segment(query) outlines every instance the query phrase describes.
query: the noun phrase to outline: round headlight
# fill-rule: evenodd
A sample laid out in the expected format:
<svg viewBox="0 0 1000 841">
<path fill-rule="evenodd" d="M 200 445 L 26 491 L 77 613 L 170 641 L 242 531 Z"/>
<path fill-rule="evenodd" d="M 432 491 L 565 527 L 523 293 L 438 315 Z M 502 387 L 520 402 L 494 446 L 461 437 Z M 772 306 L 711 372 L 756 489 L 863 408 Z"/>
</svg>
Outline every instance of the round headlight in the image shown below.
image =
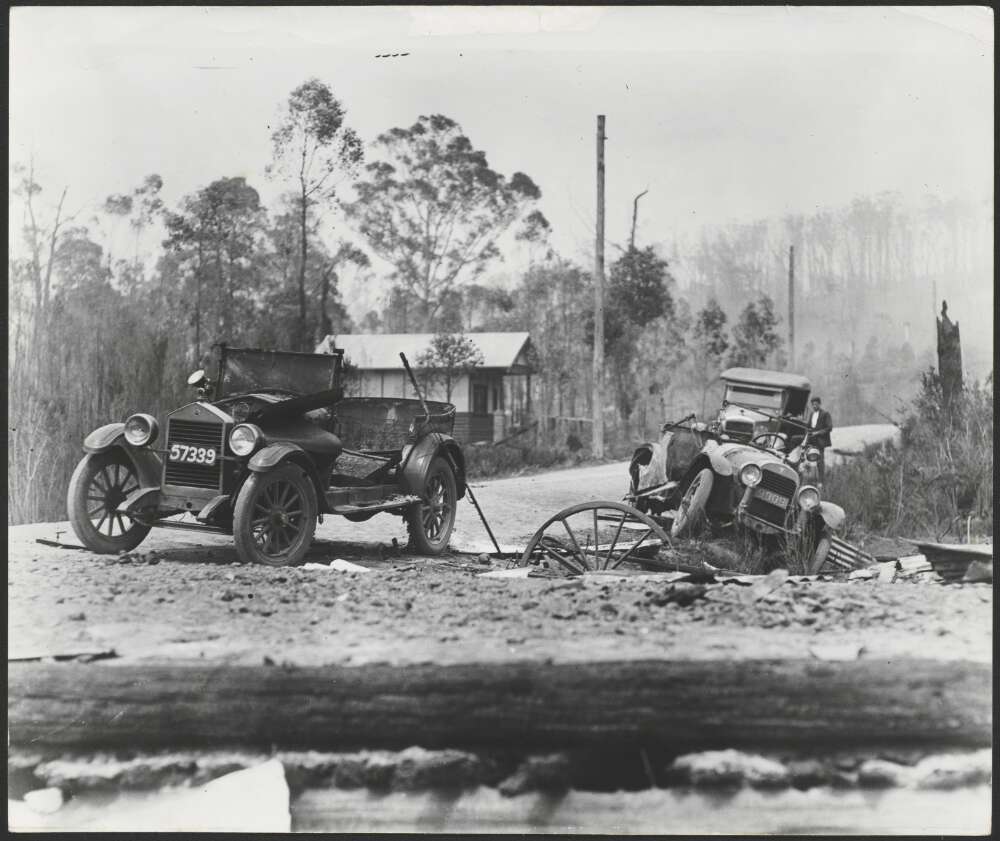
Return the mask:
<svg viewBox="0 0 1000 841">
<path fill-rule="evenodd" d="M 806 461 L 814 463 L 819 461 L 821 454 L 819 449 L 815 447 L 808 447 L 805 452 L 805 457 Z"/>
<path fill-rule="evenodd" d="M 741 483 L 748 487 L 754 487 L 759 484 L 762 478 L 762 472 L 760 467 L 756 464 L 751 463 L 743 466 L 740 471 L 739 476 Z"/>
<path fill-rule="evenodd" d="M 262 434 L 259 428 L 251 424 L 239 424 L 232 429 L 229 438 L 229 445 L 232 452 L 238 456 L 245 456 L 249 455 L 253 452 L 261 438 Z"/>
<path fill-rule="evenodd" d="M 803 486 L 798 492 L 797 501 L 800 508 L 807 511 L 814 509 L 820 504 L 820 495 L 818 490 L 812 486 Z"/>
<path fill-rule="evenodd" d="M 124 436 L 127 442 L 133 446 L 145 446 L 156 440 L 158 433 L 158 424 L 155 418 L 147 414 L 136 414 L 129 417 L 125 423 Z"/>
</svg>

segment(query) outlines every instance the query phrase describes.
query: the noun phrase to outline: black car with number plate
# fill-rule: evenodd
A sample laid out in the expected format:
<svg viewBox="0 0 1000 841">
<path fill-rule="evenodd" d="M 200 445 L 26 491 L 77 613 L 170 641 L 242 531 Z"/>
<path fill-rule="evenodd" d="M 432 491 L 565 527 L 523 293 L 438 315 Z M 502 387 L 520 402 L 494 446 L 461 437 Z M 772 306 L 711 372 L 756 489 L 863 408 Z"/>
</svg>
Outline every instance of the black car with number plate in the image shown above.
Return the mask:
<svg viewBox="0 0 1000 841">
<path fill-rule="evenodd" d="M 71 527 L 85 546 L 95 552 L 109 554 L 135 549 L 153 527 L 203 530 L 232 534 L 241 560 L 275 565 L 295 564 L 304 557 L 323 514 L 337 514 L 358 522 L 383 511 L 406 518 L 412 547 L 425 554 L 438 554 L 446 548 L 454 523 L 456 503 L 466 491 L 464 456 L 451 435 L 456 410 L 449 404 L 397 398 L 344 397 L 341 385 L 342 351 L 317 354 L 218 347 L 218 372 L 214 383 L 202 369 L 187 379 L 200 398 L 166 415 L 162 437 L 157 419 L 143 412 L 96 429 L 83 442 L 85 454 L 73 474 L 67 496 Z"/>
</svg>

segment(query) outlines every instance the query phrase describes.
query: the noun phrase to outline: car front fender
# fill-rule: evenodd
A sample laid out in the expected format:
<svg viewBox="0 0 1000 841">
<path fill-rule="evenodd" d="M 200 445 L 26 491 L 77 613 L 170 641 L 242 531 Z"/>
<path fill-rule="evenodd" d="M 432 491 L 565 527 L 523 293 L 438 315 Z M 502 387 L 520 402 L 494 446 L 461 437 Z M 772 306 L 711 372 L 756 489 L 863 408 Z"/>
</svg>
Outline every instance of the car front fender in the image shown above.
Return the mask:
<svg viewBox="0 0 1000 841">
<path fill-rule="evenodd" d="M 266 446 L 253 455 L 248 464 L 249 470 L 255 473 L 266 473 L 275 469 L 285 462 L 291 461 L 298 465 L 307 473 L 314 487 L 321 512 L 325 510 L 325 497 L 324 488 L 314 461 L 302 447 L 290 442 L 278 442 Z"/>
<path fill-rule="evenodd" d="M 98 453 L 106 451 L 119 443 L 124 444 L 123 440 L 120 443 L 118 439 L 123 439 L 125 424 L 120 422 L 106 424 L 94 430 L 85 437 L 82 448 L 89 453 Z"/>
<path fill-rule="evenodd" d="M 831 502 L 825 501 L 821 501 L 818 511 L 820 517 L 828 528 L 833 531 L 839 530 L 844 524 L 846 517 L 846 513 L 842 507 Z"/>
<path fill-rule="evenodd" d="M 106 424 L 88 434 L 84 440 L 83 449 L 91 456 L 117 448 L 121 450 L 128 456 L 135 468 L 142 488 L 160 487 L 163 465 L 157 453 L 144 447 L 133 447 L 124 440 L 124 422 Z"/>
<path fill-rule="evenodd" d="M 251 471 L 261 473 L 269 472 L 294 455 L 298 457 L 306 457 L 305 451 L 298 445 L 287 442 L 280 442 L 265 446 L 251 457 L 248 466 Z"/>
</svg>

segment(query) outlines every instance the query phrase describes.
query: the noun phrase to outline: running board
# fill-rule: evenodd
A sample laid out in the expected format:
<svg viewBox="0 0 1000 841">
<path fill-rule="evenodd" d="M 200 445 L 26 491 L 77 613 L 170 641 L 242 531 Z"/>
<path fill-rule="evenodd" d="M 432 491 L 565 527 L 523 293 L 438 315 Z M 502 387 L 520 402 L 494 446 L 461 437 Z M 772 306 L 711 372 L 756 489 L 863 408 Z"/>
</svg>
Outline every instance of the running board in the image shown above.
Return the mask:
<svg viewBox="0 0 1000 841">
<path fill-rule="evenodd" d="M 382 511 L 397 509 L 421 502 L 421 498 L 415 495 L 399 494 L 379 501 L 366 504 L 350 504 L 330 505 L 330 512 L 337 515 L 362 513 L 376 513 Z"/>
<path fill-rule="evenodd" d="M 205 524 L 177 522 L 165 520 L 156 520 L 144 524 L 155 527 L 189 531 L 207 532 L 211 532 L 223 534 L 231 534 L 231 532 L 220 527 Z"/>
</svg>

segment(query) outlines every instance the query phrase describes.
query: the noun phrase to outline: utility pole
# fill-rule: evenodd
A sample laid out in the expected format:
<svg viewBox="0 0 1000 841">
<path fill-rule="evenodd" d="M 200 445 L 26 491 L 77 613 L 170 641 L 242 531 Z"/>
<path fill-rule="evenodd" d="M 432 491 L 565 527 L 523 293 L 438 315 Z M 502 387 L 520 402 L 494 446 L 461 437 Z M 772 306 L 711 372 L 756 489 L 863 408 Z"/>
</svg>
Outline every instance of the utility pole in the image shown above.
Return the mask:
<svg viewBox="0 0 1000 841">
<path fill-rule="evenodd" d="M 789 349 L 790 359 L 790 366 L 793 371 L 795 370 L 795 343 L 794 320 L 794 245 L 790 245 L 789 250 L 788 296 Z"/>
<path fill-rule="evenodd" d="M 633 203 L 633 212 L 630 242 L 630 251 L 635 249 L 635 237 L 637 222 L 637 207 L 639 199 L 649 192 L 648 188 L 636 196 Z"/>
<path fill-rule="evenodd" d="M 605 115 L 598 115 L 596 148 L 597 156 L 597 200 L 594 280 L 595 296 L 592 407 L 592 455 L 597 458 L 604 458 L 604 399 L 603 395 L 604 353 L 604 249 L 605 227 L 604 221 L 605 199 Z"/>
</svg>

